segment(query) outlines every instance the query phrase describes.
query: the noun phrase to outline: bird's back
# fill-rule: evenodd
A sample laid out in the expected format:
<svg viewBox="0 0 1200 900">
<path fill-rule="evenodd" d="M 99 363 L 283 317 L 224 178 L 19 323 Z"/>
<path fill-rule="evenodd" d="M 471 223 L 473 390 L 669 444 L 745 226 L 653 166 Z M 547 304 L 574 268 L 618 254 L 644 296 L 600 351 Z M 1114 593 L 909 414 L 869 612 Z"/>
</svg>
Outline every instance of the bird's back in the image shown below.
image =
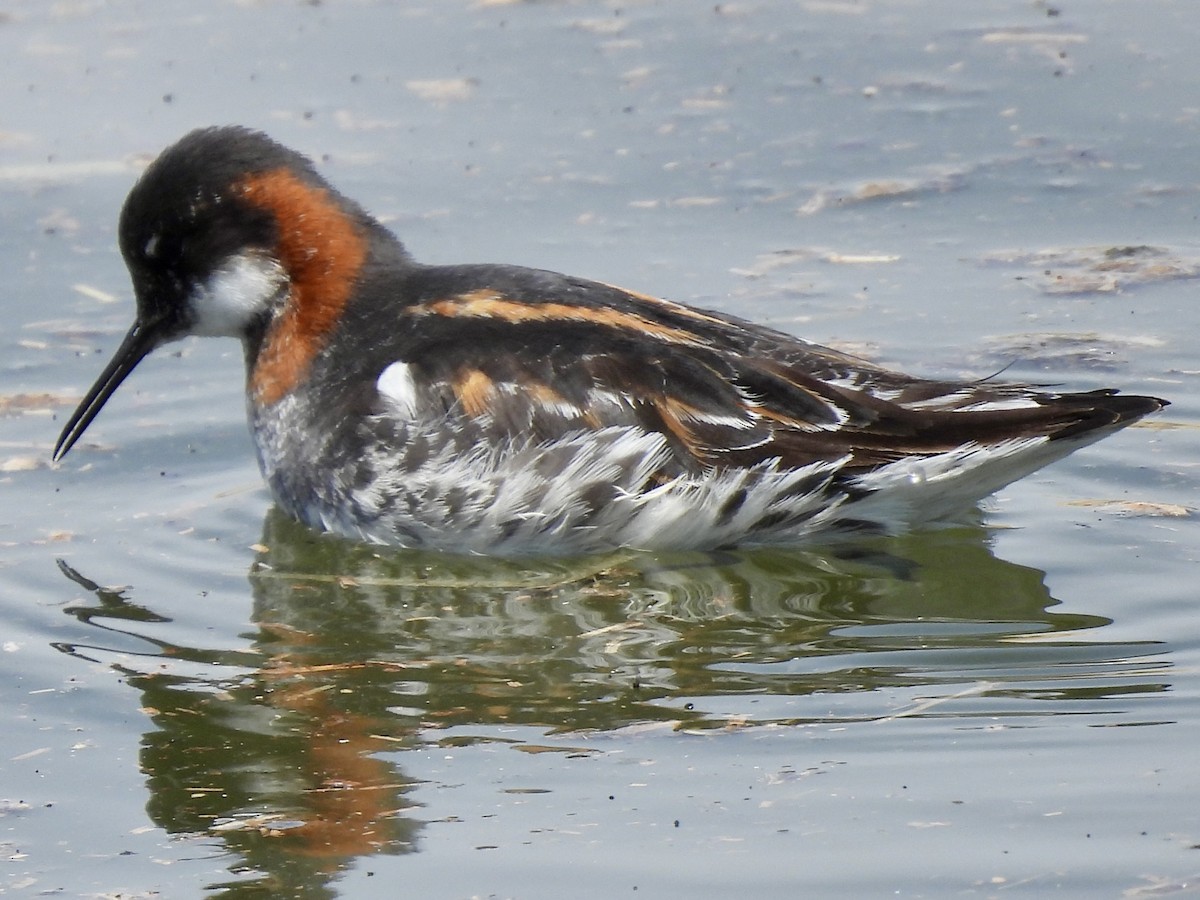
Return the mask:
<svg viewBox="0 0 1200 900">
<path fill-rule="evenodd" d="M 1165 405 L 1160 400 L 1102 391 L 1063 394 L 1025 385 L 921 380 L 741 320 L 541 270 L 494 266 L 411 267 L 404 276 L 401 300 L 388 304 L 364 292 L 378 336 L 369 342 L 351 307 L 312 379 L 338 385 L 340 393 L 306 410 L 261 410 L 255 426 L 261 446 L 287 446 L 289 435 L 328 434 L 319 455 L 285 452 L 263 466 L 279 497 L 307 522 L 383 542 L 495 552 L 580 552 L 613 547 L 705 547 L 790 541 L 824 528 L 892 528 L 951 514 L 1030 472 Z M 328 477 L 338 460 L 346 461 L 338 478 Z"/>
</svg>

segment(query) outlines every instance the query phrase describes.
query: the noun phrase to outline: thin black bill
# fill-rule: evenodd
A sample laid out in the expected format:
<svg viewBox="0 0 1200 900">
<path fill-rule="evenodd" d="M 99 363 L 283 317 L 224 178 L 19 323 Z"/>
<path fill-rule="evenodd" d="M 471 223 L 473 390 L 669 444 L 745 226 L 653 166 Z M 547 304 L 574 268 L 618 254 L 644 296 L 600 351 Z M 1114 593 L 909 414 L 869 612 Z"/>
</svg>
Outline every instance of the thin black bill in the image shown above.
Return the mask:
<svg viewBox="0 0 1200 900">
<path fill-rule="evenodd" d="M 150 353 L 159 343 L 155 323 L 145 323 L 139 320 L 130 329 L 110 361 L 69 419 L 63 429 L 54 448 L 53 459 L 57 461 L 66 455 L 100 411 L 109 398 L 146 355 Z"/>
</svg>

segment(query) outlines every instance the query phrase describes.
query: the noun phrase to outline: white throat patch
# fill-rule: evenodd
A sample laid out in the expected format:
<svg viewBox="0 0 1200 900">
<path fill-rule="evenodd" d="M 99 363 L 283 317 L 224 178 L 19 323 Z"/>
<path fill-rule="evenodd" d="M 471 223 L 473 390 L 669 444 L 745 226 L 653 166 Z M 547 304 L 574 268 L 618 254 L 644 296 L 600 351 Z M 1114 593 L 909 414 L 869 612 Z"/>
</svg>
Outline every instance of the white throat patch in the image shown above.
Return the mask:
<svg viewBox="0 0 1200 900">
<path fill-rule="evenodd" d="M 242 337 L 249 322 L 274 301 L 288 279 L 280 262 L 258 252 L 243 252 L 231 257 L 197 288 L 191 299 L 192 324 L 191 333 L 196 335 Z"/>
</svg>

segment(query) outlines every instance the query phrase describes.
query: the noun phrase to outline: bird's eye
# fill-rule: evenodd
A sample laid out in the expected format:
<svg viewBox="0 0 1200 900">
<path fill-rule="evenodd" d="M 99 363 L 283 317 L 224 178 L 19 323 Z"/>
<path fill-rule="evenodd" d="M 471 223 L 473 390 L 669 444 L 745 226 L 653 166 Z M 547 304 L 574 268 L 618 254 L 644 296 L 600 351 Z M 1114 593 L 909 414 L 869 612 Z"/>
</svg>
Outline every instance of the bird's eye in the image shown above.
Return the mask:
<svg viewBox="0 0 1200 900">
<path fill-rule="evenodd" d="M 143 258 L 149 262 L 168 266 L 178 264 L 183 257 L 184 249 L 182 240 L 160 231 L 151 234 L 144 243 L 142 249 Z"/>
</svg>

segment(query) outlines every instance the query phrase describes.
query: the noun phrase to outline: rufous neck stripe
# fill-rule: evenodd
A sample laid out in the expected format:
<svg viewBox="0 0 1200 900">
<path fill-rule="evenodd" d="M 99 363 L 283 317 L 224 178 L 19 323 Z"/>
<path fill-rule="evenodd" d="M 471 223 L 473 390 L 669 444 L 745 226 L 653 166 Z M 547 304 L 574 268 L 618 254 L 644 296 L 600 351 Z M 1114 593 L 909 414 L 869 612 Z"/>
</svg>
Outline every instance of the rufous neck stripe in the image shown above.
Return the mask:
<svg viewBox="0 0 1200 900">
<path fill-rule="evenodd" d="M 286 168 L 251 176 L 240 183 L 239 190 L 245 201 L 272 214 L 279 230 L 277 253 L 290 279 L 290 291 L 281 314 L 270 326 L 250 377 L 251 396 L 257 404 L 269 405 L 278 401 L 305 380 L 313 360 L 327 342 L 340 317 L 367 255 L 367 242 L 359 229 L 326 189 L 307 184 Z"/>
</svg>

